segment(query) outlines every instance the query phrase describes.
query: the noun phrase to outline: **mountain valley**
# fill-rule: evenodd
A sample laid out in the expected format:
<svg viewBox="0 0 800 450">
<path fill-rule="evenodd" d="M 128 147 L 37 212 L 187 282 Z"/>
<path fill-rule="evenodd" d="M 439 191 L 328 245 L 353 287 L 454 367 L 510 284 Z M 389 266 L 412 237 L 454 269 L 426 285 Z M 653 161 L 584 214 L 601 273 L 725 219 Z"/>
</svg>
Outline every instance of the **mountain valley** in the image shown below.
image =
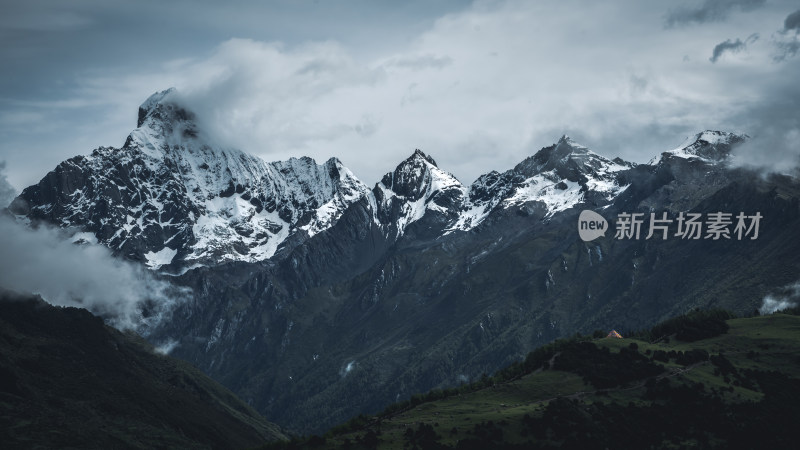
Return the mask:
<svg viewBox="0 0 800 450">
<path fill-rule="evenodd" d="M 82 245 L 105 245 L 119 257 L 139 263 L 194 294 L 144 337 L 155 345 L 172 343 L 171 355 L 188 361 L 239 396 L 268 419 L 294 433 L 317 433 L 360 413 L 371 414 L 415 394 L 475 381 L 523 358 L 531 350 L 559 338 L 600 329 L 638 330 L 695 308 L 724 308 L 741 315 L 759 308 L 765 296 L 797 281 L 800 270 L 800 183 L 789 175 L 766 175 L 736 166 L 732 152 L 747 136 L 708 130 L 690 137 L 683 145 L 642 165 L 603 157 L 565 136 L 504 172 L 489 172 L 467 186 L 441 168 L 431 156 L 417 149 L 370 189 L 335 158 L 319 165 L 308 157 L 272 163 L 211 142 L 172 89 L 154 95 L 140 107 L 138 125 L 121 149 L 105 148 L 64 162 L 12 202 L 8 210 L 19 222 L 50 224 L 94 236 Z M 679 213 L 695 213 L 707 218 L 718 212 L 762 216 L 758 237 L 716 239 L 686 239 L 675 235 Z M 622 216 L 634 213 L 672 218 L 668 239 L 651 238 L 619 239 L 614 235 Z M 599 213 L 610 225 L 604 237 L 584 243 L 577 233 L 579 212 L 586 209 Z"/>
</svg>

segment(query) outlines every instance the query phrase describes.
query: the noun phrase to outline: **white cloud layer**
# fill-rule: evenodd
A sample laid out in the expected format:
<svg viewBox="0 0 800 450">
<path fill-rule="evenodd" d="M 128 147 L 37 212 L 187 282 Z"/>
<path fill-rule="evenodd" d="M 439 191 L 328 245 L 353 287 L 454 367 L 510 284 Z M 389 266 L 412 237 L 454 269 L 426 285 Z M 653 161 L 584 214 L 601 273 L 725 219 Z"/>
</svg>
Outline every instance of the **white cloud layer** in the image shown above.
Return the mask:
<svg viewBox="0 0 800 450">
<path fill-rule="evenodd" d="M 6 175 L 6 165 L 5 161 L 0 161 L 0 210 L 7 207 L 11 202 L 17 194 L 15 189 L 8 181 Z"/>
<path fill-rule="evenodd" d="M 22 293 L 36 293 L 51 304 L 84 308 L 106 319 L 110 325 L 123 329 L 132 329 L 145 334 L 171 311 L 177 302 L 183 301 L 188 293 L 156 277 L 144 268 L 113 257 L 108 249 L 102 245 L 73 244 L 64 231 L 45 227 L 30 229 L 5 216 L 0 216 L 0 287 Z"/>
<path fill-rule="evenodd" d="M 760 314 L 769 314 L 786 309 L 796 307 L 800 298 L 800 282 L 795 283 L 783 287 L 780 294 L 772 295 L 766 295 L 762 302 L 762 306 L 758 309 Z"/>
</svg>

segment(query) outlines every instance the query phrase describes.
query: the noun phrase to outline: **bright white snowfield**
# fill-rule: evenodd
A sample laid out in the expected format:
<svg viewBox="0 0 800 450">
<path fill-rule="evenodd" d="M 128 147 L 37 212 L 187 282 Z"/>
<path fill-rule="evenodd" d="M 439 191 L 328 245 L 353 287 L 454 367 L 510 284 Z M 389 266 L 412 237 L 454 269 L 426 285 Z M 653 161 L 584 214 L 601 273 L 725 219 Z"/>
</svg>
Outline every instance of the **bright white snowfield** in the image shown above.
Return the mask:
<svg viewBox="0 0 800 450">
<path fill-rule="evenodd" d="M 556 144 L 551 156 L 546 161 L 536 162 L 533 157 L 527 159 L 514 169 L 496 177 L 480 177 L 466 192 L 466 200 L 464 210 L 447 231 L 469 230 L 481 224 L 491 212 L 499 208 L 518 207 L 527 203 L 539 203 L 546 208 L 546 218 L 584 202 L 587 191 L 596 193 L 609 202 L 625 190 L 628 186 L 619 186 L 614 173 L 633 167 L 611 161 L 591 151 L 565 135 Z M 582 182 L 572 181 L 563 177 L 559 173 L 570 168 L 580 171 L 586 179 Z M 504 191 L 505 196 L 493 196 L 488 199 L 476 197 L 475 191 Z M 510 177 L 514 175 L 521 176 L 525 179 L 510 186 L 500 186 L 503 177 Z"/>
</svg>

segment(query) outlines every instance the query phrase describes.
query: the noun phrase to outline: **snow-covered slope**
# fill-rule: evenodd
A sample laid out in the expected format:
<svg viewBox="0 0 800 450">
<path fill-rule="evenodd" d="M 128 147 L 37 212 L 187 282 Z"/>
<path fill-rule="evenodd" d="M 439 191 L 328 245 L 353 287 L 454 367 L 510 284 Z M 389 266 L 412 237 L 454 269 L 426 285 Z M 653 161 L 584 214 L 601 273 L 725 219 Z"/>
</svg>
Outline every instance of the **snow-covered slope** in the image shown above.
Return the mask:
<svg viewBox="0 0 800 450">
<path fill-rule="evenodd" d="M 743 142 L 749 138 L 747 135 L 720 131 L 707 130 L 686 138 L 682 144 L 675 149 L 665 152 L 649 161 L 649 165 L 656 165 L 671 158 L 679 158 L 689 160 L 695 160 L 710 163 L 714 163 L 723 161 L 730 157 L 731 146 Z"/>
<path fill-rule="evenodd" d="M 272 257 L 291 236 L 308 237 L 330 227 L 348 206 L 363 196 L 369 189 L 334 157 L 320 166 L 308 157 L 270 163 L 238 150 L 215 145 L 198 126 L 194 114 L 181 106 L 174 89 L 152 95 L 139 108 L 138 127 L 130 134 L 122 148 L 99 148 L 88 156 L 78 156 L 62 163 L 39 183 L 26 189 L 10 208 L 14 214 L 94 233 L 99 241 L 123 256 L 142 261 L 154 270 L 171 264 L 174 269 L 232 261 L 258 261 Z"/>
<path fill-rule="evenodd" d="M 411 156 L 404 161 L 392 172 L 386 174 L 369 195 L 370 202 L 373 207 L 375 222 L 383 228 L 386 234 L 396 237 L 402 236 L 408 226 L 426 216 L 435 215 L 439 221 L 451 221 L 464 201 L 465 187 L 451 174 L 439 169 L 434 159 L 417 149 Z"/>
<path fill-rule="evenodd" d="M 617 173 L 634 166 L 621 160 L 609 160 L 578 144 L 565 135 L 555 145 L 544 148 L 505 173 L 492 172 L 480 177 L 468 188 L 464 207 L 448 231 L 473 229 L 494 211 L 519 206 L 528 203 L 538 203 L 546 209 L 545 218 L 581 203 L 596 205 L 609 202 L 625 189 L 617 179 Z"/>
</svg>

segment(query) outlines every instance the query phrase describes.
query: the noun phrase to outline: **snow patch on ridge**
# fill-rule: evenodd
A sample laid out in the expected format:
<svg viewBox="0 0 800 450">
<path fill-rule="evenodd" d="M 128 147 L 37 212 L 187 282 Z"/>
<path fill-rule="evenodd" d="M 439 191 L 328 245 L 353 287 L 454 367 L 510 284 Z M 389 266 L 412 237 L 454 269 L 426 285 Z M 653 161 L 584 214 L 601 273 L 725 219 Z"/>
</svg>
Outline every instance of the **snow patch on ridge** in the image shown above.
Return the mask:
<svg viewBox="0 0 800 450">
<path fill-rule="evenodd" d="M 281 218 L 277 212 L 264 210 L 257 212 L 257 208 L 242 198 L 239 193 L 227 198 L 215 197 L 205 202 L 205 213 L 198 217 L 192 230 L 198 242 L 193 246 L 193 253 L 185 259 L 189 261 L 196 260 L 211 256 L 222 261 L 234 261 L 238 260 L 255 261 L 267 259 L 273 256 L 283 241 L 288 237 L 290 225 Z M 225 251 L 229 242 L 239 242 L 234 252 Z"/>
<path fill-rule="evenodd" d="M 157 252 L 149 252 L 144 255 L 147 261 L 146 264 L 149 268 L 157 270 L 162 266 L 170 264 L 173 260 L 177 253 L 177 250 L 164 247 L 163 249 Z"/>
<path fill-rule="evenodd" d="M 611 201 L 628 187 L 618 185 L 617 173 L 629 169 L 632 165 L 609 160 L 593 152 L 586 147 L 575 142 L 567 136 L 563 136 L 555 146 L 545 148 L 522 162 L 513 169 L 502 174 L 492 172 L 481 177 L 469 187 L 465 195 L 466 201 L 458 217 L 446 231 L 447 233 L 459 230 L 467 231 L 481 224 L 493 211 L 518 206 L 530 202 L 539 202 L 546 208 L 545 219 L 585 201 L 588 193 L 592 194 L 592 201 Z"/>
<path fill-rule="evenodd" d="M 568 209 L 583 200 L 583 194 L 579 183 L 566 180 L 560 180 L 557 182 L 552 181 L 552 173 L 544 173 L 527 179 L 516 191 L 514 195 L 504 201 L 504 207 L 508 207 L 515 206 L 532 201 L 545 203 L 548 211 L 546 217 L 549 217 L 558 212 Z"/>
<path fill-rule="evenodd" d="M 452 226 L 446 229 L 446 234 L 457 230 L 462 230 L 464 231 L 469 230 L 479 225 L 489 215 L 492 210 L 491 205 L 487 203 L 488 204 L 476 205 L 468 205 L 468 209 L 460 213 L 458 218 Z"/>
<path fill-rule="evenodd" d="M 718 131 L 707 130 L 688 137 L 677 147 L 671 150 L 665 152 L 655 157 L 648 162 L 649 165 L 656 165 L 662 161 L 666 156 L 670 156 L 685 159 L 693 159 L 711 163 L 718 161 L 720 158 L 704 154 L 701 150 L 707 146 L 715 147 L 721 145 L 729 145 L 735 141 L 745 139 L 747 135 L 741 135 L 733 133 Z"/>
</svg>

